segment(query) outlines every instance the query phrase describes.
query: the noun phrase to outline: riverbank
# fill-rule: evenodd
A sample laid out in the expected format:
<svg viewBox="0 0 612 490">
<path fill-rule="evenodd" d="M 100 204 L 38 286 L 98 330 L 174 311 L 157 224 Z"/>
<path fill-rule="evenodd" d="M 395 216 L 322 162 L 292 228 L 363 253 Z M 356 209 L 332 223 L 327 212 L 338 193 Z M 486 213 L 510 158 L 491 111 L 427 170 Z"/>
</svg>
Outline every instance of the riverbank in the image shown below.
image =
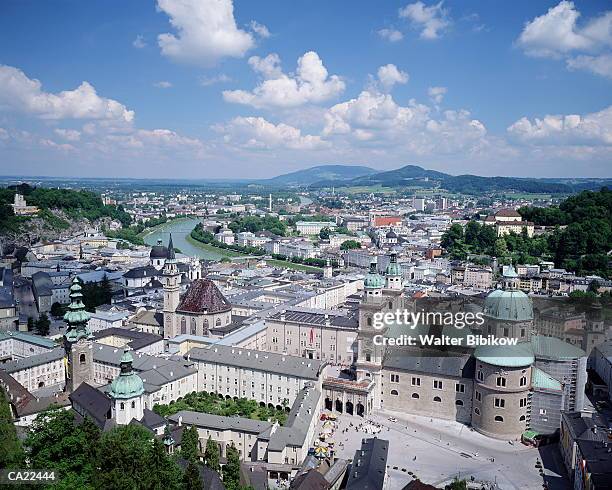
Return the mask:
<svg viewBox="0 0 612 490">
<path fill-rule="evenodd" d="M 213 245 L 203 243 L 199 241 L 192 238 L 190 234 L 185 235 L 185 241 L 196 247 L 208 252 L 219 254 L 220 256 L 229 258 L 242 257 L 247 256 L 240 253 L 232 250 L 220 248 Z"/>
<path fill-rule="evenodd" d="M 170 219 L 163 223 L 153 226 L 155 227 L 146 228 L 140 233 L 137 235 L 143 239 L 147 236 L 170 225 L 170 226 L 174 224 L 196 219 L 192 217 L 181 217 L 179 218 L 174 218 Z"/>
</svg>

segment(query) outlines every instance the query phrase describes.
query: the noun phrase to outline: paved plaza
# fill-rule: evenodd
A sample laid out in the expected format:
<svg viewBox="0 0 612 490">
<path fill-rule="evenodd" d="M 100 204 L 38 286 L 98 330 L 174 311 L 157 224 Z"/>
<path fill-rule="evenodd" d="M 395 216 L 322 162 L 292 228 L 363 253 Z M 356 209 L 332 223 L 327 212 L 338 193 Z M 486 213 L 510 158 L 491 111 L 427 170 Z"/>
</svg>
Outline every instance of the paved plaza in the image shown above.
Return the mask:
<svg viewBox="0 0 612 490">
<path fill-rule="evenodd" d="M 550 490 L 563 490 L 569 488 L 569 483 L 563 471 L 560 456 L 555 445 L 547 446 L 539 449 L 527 447 L 519 442 L 499 441 L 484 436 L 457 422 L 445 421 L 381 410 L 364 419 L 343 414 L 337 417 L 337 429 L 331 437 L 335 443 L 336 457 L 352 459 L 363 438 L 373 436 L 355 428 L 369 420 L 382 429 L 374 436 L 390 440 L 388 460 L 388 490 L 400 489 L 413 479 L 412 473 L 424 482 L 441 487 L 456 476 L 488 485 L 484 488 L 513 489 L 542 489 L 544 481 L 535 465 L 538 460 L 543 461 L 545 468 L 545 479 Z M 390 422 L 388 417 L 395 417 L 397 422 Z"/>
</svg>

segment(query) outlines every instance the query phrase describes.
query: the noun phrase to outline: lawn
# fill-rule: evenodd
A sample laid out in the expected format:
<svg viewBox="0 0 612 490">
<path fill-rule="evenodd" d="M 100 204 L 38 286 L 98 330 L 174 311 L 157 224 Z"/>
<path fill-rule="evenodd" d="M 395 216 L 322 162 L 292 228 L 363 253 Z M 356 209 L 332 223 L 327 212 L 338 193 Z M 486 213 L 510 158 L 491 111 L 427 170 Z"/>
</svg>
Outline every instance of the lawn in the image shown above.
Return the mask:
<svg viewBox="0 0 612 490">
<path fill-rule="evenodd" d="M 224 399 L 215 394 L 210 394 L 206 392 L 192 392 L 176 402 L 172 402 L 168 405 L 154 405 L 153 411 L 163 417 L 167 417 L 180 411 L 185 410 L 224 416 L 237 416 L 264 421 L 278 421 L 282 426 L 286 421 L 287 413 L 284 409 L 279 410 L 275 408 L 261 407 L 257 401 L 244 398 L 236 399 Z"/>
<path fill-rule="evenodd" d="M 188 234 L 185 237 L 186 241 L 195 246 L 204 250 L 215 253 L 223 257 L 228 257 L 228 258 L 245 256 L 244 254 L 232 250 L 220 248 L 213 245 L 203 243 L 193 238 Z"/>
</svg>

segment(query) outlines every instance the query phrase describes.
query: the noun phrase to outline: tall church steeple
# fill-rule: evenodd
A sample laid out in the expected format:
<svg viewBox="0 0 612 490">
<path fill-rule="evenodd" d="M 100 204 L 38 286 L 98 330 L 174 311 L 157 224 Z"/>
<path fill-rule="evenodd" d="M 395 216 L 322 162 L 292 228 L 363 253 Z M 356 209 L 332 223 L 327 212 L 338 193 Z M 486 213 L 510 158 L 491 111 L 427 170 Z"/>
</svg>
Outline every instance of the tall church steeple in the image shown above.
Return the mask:
<svg viewBox="0 0 612 490">
<path fill-rule="evenodd" d="M 164 290 L 164 305 L 163 309 L 164 315 L 164 338 L 173 338 L 176 334 L 176 325 L 175 312 L 179 304 L 180 296 L 180 273 L 178 269 L 171 233 L 170 234 L 167 257 L 164 265 L 162 278 Z"/>
<path fill-rule="evenodd" d="M 82 289 L 77 277 L 75 277 L 70 288 L 70 296 L 71 302 L 65 315 L 64 320 L 67 325 L 64 335 L 64 344 L 66 364 L 66 389 L 70 392 L 74 391 L 82 382 L 91 382 L 93 375 L 93 356 L 92 335 L 88 327 L 88 323 L 90 316 L 86 310 L 82 300 Z"/>
</svg>

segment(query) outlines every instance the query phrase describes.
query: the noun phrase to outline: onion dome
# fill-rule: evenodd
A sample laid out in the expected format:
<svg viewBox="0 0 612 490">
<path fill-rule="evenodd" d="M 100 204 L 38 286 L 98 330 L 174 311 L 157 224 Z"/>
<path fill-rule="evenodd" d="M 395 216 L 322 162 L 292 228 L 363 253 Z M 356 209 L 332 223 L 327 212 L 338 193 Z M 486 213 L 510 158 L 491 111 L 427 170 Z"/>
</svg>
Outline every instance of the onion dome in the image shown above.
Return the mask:
<svg viewBox="0 0 612 490">
<path fill-rule="evenodd" d="M 111 385 L 109 393 L 110 397 L 114 399 L 130 399 L 141 395 L 144 391 L 143 381 L 137 373 L 133 371 L 132 365 L 133 361 L 133 357 L 128 348 L 126 348 L 120 360 L 120 365 L 121 371 L 118 377 L 114 379 Z"/>
<path fill-rule="evenodd" d="M 383 278 L 377 271 L 377 261 L 373 260 L 370 264 L 370 269 L 364 280 L 364 287 L 368 289 L 372 289 L 383 288 L 385 283 Z"/>
<path fill-rule="evenodd" d="M 70 296 L 71 302 L 67 309 L 63 319 L 67 324 L 67 328 L 64 336 L 66 341 L 71 342 L 75 342 L 82 338 L 91 338 L 91 333 L 88 328 L 87 324 L 90 318 L 90 314 L 85 309 L 82 299 L 83 298 L 82 289 L 77 277 L 75 277 L 70 288 Z"/>
<path fill-rule="evenodd" d="M 397 255 L 394 251 L 390 257 L 390 261 L 384 273 L 388 276 L 401 276 L 403 275 L 401 267 L 398 263 L 397 260 Z"/>
</svg>

